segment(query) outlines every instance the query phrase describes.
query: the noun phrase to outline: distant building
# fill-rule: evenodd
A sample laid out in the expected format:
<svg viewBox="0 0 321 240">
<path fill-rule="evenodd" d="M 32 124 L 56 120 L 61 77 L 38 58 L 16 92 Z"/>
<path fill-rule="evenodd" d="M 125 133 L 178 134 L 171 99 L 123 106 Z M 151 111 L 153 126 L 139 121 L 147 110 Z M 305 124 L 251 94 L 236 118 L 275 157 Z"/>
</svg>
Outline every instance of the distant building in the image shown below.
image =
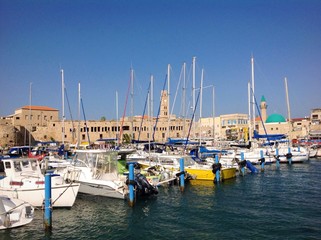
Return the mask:
<svg viewBox="0 0 321 240">
<path fill-rule="evenodd" d="M 168 97 L 167 90 L 161 92 L 161 100 L 160 113 L 158 117 L 138 116 L 127 117 L 118 120 L 89 120 L 85 122 L 84 120 L 76 121 L 67 120 L 61 121 L 59 118 L 59 110 L 44 106 L 25 106 L 16 110 L 14 114 L 9 116 L 0 118 L 0 146 L 26 145 L 35 143 L 35 141 L 63 141 L 66 143 L 74 144 L 89 141 L 93 143 L 98 140 L 111 139 L 119 139 L 120 142 L 133 140 L 166 142 L 168 138 L 185 138 L 189 135 L 189 139 L 201 139 L 207 142 L 211 142 L 219 140 L 240 140 L 247 141 L 249 138 L 249 122 L 248 115 L 240 113 L 228 114 L 215 117 L 202 118 L 196 122 L 191 123 L 191 119 L 178 118 L 174 115 L 169 115 Z M 287 134 L 291 139 L 310 138 L 316 138 L 321 139 L 321 108 L 312 109 L 310 117 L 292 119 L 288 122 L 282 115 L 274 113 L 267 116 L 267 105 L 264 95 L 260 103 L 262 122 L 260 117 L 256 118 L 255 129 L 261 134 Z"/>
</svg>

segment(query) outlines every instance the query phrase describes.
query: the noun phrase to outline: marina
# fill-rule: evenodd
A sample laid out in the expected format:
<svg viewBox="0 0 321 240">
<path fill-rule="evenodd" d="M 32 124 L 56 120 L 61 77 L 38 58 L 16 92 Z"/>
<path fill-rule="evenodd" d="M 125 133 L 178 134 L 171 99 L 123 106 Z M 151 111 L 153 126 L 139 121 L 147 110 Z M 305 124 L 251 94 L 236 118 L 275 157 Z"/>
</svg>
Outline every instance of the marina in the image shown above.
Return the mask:
<svg viewBox="0 0 321 240">
<path fill-rule="evenodd" d="M 69 239 L 73 240 L 102 239 L 200 239 L 277 239 L 321 239 L 320 183 L 321 161 L 321 113 L 319 57 L 321 53 L 320 43 L 321 1 L 312 0 L 287 2 L 226 1 L 101 1 L 97 0 L 36 2 L 13 0 L 0 0 L 1 37 L 2 64 L 0 64 L 2 95 L 0 110 L 0 239 Z"/>
<path fill-rule="evenodd" d="M 51 233 L 46 233 L 43 228 L 43 214 L 41 210 L 35 211 L 34 221 L 21 228 L 11 229 L 0 234 L 5 239 L 142 239 L 178 239 L 185 235 L 192 239 L 313 239 L 320 239 L 321 233 L 320 227 L 321 222 L 319 205 L 321 201 L 320 193 L 320 179 L 321 163 L 320 159 L 311 159 L 307 163 L 290 165 L 282 164 L 278 170 L 275 165 L 266 166 L 265 171 L 254 174 L 248 174 L 214 185 L 196 185 L 186 184 L 183 192 L 176 186 L 159 188 L 159 194 L 136 202 L 135 207 L 129 207 L 127 202 L 123 200 L 78 194 L 75 204 L 70 210 L 62 209 L 54 210 L 52 218 L 53 226 Z"/>
</svg>

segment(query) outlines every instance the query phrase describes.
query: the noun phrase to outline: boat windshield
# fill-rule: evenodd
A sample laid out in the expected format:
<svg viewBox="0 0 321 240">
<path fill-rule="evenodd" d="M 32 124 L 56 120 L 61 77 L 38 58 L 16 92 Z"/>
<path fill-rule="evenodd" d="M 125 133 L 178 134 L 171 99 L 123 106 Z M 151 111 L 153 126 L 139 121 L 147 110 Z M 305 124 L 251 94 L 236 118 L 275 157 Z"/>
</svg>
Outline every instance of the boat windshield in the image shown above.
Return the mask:
<svg viewBox="0 0 321 240">
<path fill-rule="evenodd" d="M 96 168 L 94 169 L 100 170 L 105 173 L 111 173 L 117 171 L 117 152 L 113 151 L 109 151 L 111 152 L 77 152 L 73 160 L 73 164 L 76 166 L 83 167 Z"/>
<path fill-rule="evenodd" d="M 176 156 L 171 156 L 163 155 L 165 156 L 161 156 L 157 159 L 160 164 L 165 165 L 170 165 L 179 166 L 181 157 L 182 158 L 184 158 L 184 166 L 191 166 L 195 165 L 195 161 L 189 156 L 180 156 L 182 157 Z"/>
<path fill-rule="evenodd" d="M 191 166 L 195 165 L 195 161 L 191 158 L 193 157 L 188 156 L 184 156 L 184 166 L 187 166 L 185 167 L 190 166 Z"/>
</svg>

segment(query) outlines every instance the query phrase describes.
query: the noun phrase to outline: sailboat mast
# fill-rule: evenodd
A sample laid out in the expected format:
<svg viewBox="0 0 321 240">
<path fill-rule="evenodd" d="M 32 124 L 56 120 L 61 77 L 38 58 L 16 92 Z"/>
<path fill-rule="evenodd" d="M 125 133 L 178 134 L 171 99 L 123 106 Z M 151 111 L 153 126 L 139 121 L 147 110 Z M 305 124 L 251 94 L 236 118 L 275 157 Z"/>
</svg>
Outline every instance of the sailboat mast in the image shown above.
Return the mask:
<svg viewBox="0 0 321 240">
<path fill-rule="evenodd" d="M 195 64 L 196 58 L 195 55 L 192 59 L 192 103 L 193 113 L 195 110 Z M 193 132 L 195 138 L 195 125 L 194 123 Z"/>
<path fill-rule="evenodd" d="M 131 137 L 132 141 L 134 139 L 133 126 L 134 109 L 134 72 L 132 68 L 131 68 L 130 72 L 131 76 Z"/>
<path fill-rule="evenodd" d="M 201 146 L 202 130 L 202 104 L 203 88 L 203 83 L 204 73 L 204 69 L 202 69 L 201 74 L 201 78 L 200 93 L 200 109 L 199 124 L 199 143 Z"/>
<path fill-rule="evenodd" d="M 81 101 L 81 86 L 79 81 L 78 86 L 78 126 L 77 141 L 77 149 L 79 148 L 80 142 L 80 117 L 81 111 L 80 107 Z"/>
<path fill-rule="evenodd" d="M 154 78 L 152 74 L 151 76 L 151 80 L 150 78 L 151 84 L 151 92 L 150 90 L 148 97 L 149 95 L 148 102 L 148 123 L 149 121 L 148 131 L 149 135 L 148 133 L 149 150 L 149 155 L 150 153 L 150 146 L 152 125 L 151 122 L 153 117 L 152 113 L 153 109 L 153 97 L 152 99 L 153 93 L 153 86 Z"/>
<path fill-rule="evenodd" d="M 249 137 L 249 141 L 253 140 L 252 139 L 252 125 L 251 121 L 252 117 L 251 116 L 251 85 L 249 81 L 248 83 L 248 123 L 249 133 L 248 131 Z"/>
<path fill-rule="evenodd" d="M 32 82 L 30 82 L 29 95 L 29 141 L 28 139 L 29 143 L 29 153 L 31 153 L 31 138 L 32 126 L 31 117 L 32 119 L 31 115 L 32 116 L 31 112 L 32 110 L 31 111 L 32 106 L 31 108 L 32 102 Z"/>
<path fill-rule="evenodd" d="M 256 123 L 255 122 L 255 93 L 254 76 L 254 59 L 252 55 L 251 60 L 251 68 L 252 84 L 252 109 L 253 125 L 253 130 L 255 130 Z"/>
<path fill-rule="evenodd" d="M 285 84 L 286 96 L 287 106 L 288 114 L 288 118 L 289 122 L 291 122 L 291 118 L 290 107 L 289 99 L 288 90 L 287 78 L 285 76 Z"/>
<path fill-rule="evenodd" d="M 167 129 L 167 138 L 171 137 L 170 136 L 170 128 L 169 130 L 170 126 L 170 64 L 168 64 L 167 72 L 168 88 L 168 96 L 167 111 L 168 118 Z"/>
<path fill-rule="evenodd" d="M 215 137 L 215 88 L 213 84 L 212 89 L 212 109 L 213 123 L 212 127 L 213 137 L 213 143 L 214 145 Z"/>
<path fill-rule="evenodd" d="M 292 123 L 291 119 L 290 106 L 289 99 L 288 88 L 287 79 L 285 76 L 285 82 L 286 98 L 287 106 L 288 114 L 288 118 L 289 128 L 288 137 L 291 137 L 289 136 L 291 131 L 292 131 Z"/>
<path fill-rule="evenodd" d="M 184 62 L 183 65 L 183 108 L 182 106 L 183 110 L 183 120 L 184 122 L 183 127 L 184 125 L 183 130 L 183 137 L 187 136 L 186 135 L 186 62 Z"/>
<path fill-rule="evenodd" d="M 116 91 L 116 117 L 117 121 L 116 132 L 116 137 L 118 145 L 120 144 L 119 133 L 119 119 L 118 104 L 118 91 Z"/>
<path fill-rule="evenodd" d="M 64 87 L 65 89 L 64 80 L 64 71 L 65 70 L 61 69 L 61 76 L 62 92 L 62 144 L 64 144 L 65 123 L 64 124 L 65 119 L 65 115 L 64 102 Z"/>
<path fill-rule="evenodd" d="M 150 98 L 150 116 L 153 117 L 154 113 L 154 108 L 153 110 L 154 102 L 154 77 L 155 76 L 151 75 L 151 83 Z"/>
</svg>

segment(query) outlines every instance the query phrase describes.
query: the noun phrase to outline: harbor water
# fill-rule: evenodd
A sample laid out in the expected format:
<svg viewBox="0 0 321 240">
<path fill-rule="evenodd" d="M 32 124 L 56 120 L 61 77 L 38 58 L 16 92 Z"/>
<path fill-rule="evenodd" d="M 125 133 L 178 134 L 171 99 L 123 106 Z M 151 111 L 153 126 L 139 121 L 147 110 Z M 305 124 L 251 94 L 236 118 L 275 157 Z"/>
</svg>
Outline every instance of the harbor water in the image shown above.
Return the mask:
<svg viewBox="0 0 321 240">
<path fill-rule="evenodd" d="M 70 209 L 54 209 L 52 217 L 53 228 L 50 234 L 44 231 L 42 210 L 36 211 L 33 222 L 20 228 L 5 230 L 0 233 L 0 239 L 141 239 L 292 239 L 321 239 L 321 159 L 302 164 L 282 165 L 277 170 L 275 165 L 265 166 L 265 171 L 254 174 L 249 174 L 215 185 L 211 183 L 193 184 L 187 183 L 182 193 L 178 186 L 160 187 L 158 195 L 137 201 L 134 207 L 129 207 L 127 201 L 84 195 L 78 195 L 75 205 Z"/>
</svg>

